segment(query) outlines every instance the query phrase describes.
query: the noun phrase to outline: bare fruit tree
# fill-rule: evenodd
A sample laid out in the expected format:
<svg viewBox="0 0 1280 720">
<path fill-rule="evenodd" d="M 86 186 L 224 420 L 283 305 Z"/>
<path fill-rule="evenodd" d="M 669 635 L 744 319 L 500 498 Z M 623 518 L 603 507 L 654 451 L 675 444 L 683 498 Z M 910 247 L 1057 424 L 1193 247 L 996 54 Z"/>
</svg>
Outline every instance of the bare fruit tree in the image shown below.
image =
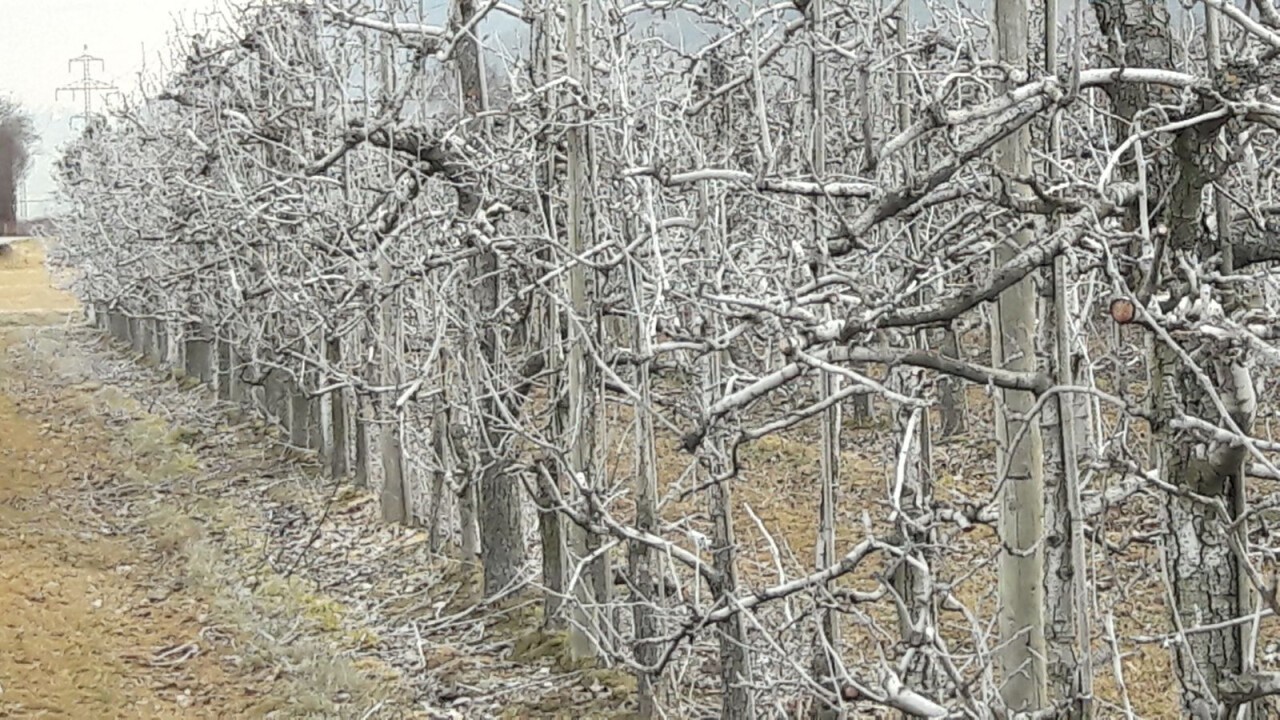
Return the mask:
<svg viewBox="0 0 1280 720">
<path fill-rule="evenodd" d="M 1260 384 L 1275 381 L 1280 208 L 1275 160 L 1280 105 L 1271 94 L 1280 57 L 1280 15 L 1272 4 L 1201 0 L 1202 16 L 1146 2 L 943 4 L 849 0 L 452 3 L 439 18 L 404 0 L 305 1 L 240 6 L 207 21 L 194 45 L 173 48 L 177 69 L 83 132 L 60 159 L 63 255 L 80 269 L 77 290 L 89 305 L 169 361 L 204 366 L 219 398 L 252 408 L 285 428 L 289 445 L 325 457 L 334 481 L 369 486 L 389 523 L 426 527 L 459 595 L 486 611 L 534 605 L 536 618 L 511 647 L 552 648 L 560 672 L 619 669 L 633 676 L 640 717 L 917 717 L 1260 716 L 1280 691 L 1264 638 L 1275 604 L 1276 407 Z"/>
<path fill-rule="evenodd" d="M 17 235 L 18 190 L 30 167 L 32 147 L 37 139 L 30 117 L 19 104 L 6 98 L 0 98 L 0 235 Z"/>
</svg>

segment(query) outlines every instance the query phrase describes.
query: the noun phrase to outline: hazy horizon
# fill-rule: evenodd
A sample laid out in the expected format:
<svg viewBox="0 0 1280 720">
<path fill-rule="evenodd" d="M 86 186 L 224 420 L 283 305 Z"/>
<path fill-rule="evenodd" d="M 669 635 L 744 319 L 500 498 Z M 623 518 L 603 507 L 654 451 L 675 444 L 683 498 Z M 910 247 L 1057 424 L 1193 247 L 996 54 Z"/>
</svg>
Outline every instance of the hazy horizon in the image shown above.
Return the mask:
<svg viewBox="0 0 1280 720">
<path fill-rule="evenodd" d="M 91 77 L 114 86 L 120 93 L 134 93 L 144 70 L 151 79 L 168 66 L 169 49 L 180 21 L 185 28 L 202 16 L 220 11 L 233 4 L 227 0 L 164 0 L 163 4 L 144 0 L 0 0 L 0 94 L 18 101 L 31 116 L 40 140 L 33 149 L 33 165 L 24 184 L 28 204 L 27 217 L 48 214 L 55 186 L 50 172 L 59 147 L 74 137 L 71 120 L 84 110 L 83 93 L 58 92 L 58 88 L 81 82 L 83 70 L 79 64 L 68 67 L 71 60 L 86 53 L 102 60 L 93 63 Z M 432 23 L 445 23 L 449 0 L 424 0 L 419 4 Z M 105 103 L 104 93 L 94 92 L 92 108 L 99 111 Z"/>
</svg>

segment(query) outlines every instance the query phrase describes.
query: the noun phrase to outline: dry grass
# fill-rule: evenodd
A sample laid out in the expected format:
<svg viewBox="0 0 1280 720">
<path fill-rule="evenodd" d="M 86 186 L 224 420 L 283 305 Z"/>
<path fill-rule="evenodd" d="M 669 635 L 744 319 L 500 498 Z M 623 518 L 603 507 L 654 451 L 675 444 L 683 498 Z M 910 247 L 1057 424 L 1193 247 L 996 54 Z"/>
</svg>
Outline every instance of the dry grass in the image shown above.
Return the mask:
<svg viewBox="0 0 1280 720">
<path fill-rule="evenodd" d="M 97 380 L 94 363 L 61 328 L 37 327 L 0 331 L 0 637 L 0 717 L 123 718 L 273 718 L 406 717 L 397 698 L 399 676 L 384 665 L 355 659 L 348 647 L 377 640 L 348 623 L 343 606 L 314 588 L 259 569 L 252 573 L 224 553 L 215 538 L 239 532 L 259 547 L 262 540 L 237 527 L 235 509 L 193 491 L 202 467 L 188 445 L 196 433 L 149 412 L 129 394 Z M 0 311 L 46 307 L 64 297 L 49 291 L 37 244 L 20 242 L 0 258 Z"/>
<path fill-rule="evenodd" d="M 5 687 L 0 699 L 0 717 L 120 718 L 215 718 L 245 715 L 272 687 L 265 679 L 226 671 L 219 648 L 201 642 L 200 594 L 151 592 L 167 584 L 159 560 L 140 550 L 130 536 L 103 536 L 91 509 L 85 506 L 81 473 L 106 469 L 113 458 L 100 436 L 46 431 L 47 419 L 15 406 L 8 397 L 0 397 L 0 437 L 4 437 L 4 478 L 0 485 L 0 647 L 0 677 Z M 156 658 L 164 649 L 194 644 L 205 652 L 170 667 Z"/>
<path fill-rule="evenodd" d="M 81 686 L 45 687 L 39 697 L 70 717 L 247 717 L 333 718 L 356 717 L 396 696 L 400 676 L 385 666 L 354 660 L 347 648 L 376 642 L 377 636 L 348 627 L 344 606 L 299 579 L 286 579 L 261 566 L 251 569 L 230 560 L 213 537 L 240 534 L 246 544 L 261 546 L 262 540 L 238 526 L 235 508 L 211 498 L 200 498 L 191 488 L 200 465 L 185 443 L 192 435 L 186 428 L 173 428 L 117 389 L 76 387 L 53 398 L 47 387 L 27 401 L 34 407 L 44 406 L 50 414 L 19 419 L 15 424 L 55 427 L 77 439 L 75 447 L 46 444 L 41 450 L 67 466 L 91 461 L 94 467 L 111 467 L 110 475 L 99 479 L 95 489 L 106 496 L 95 501 L 99 512 L 112 509 L 111 494 L 128 493 L 127 510 L 137 518 L 97 516 L 96 523 L 123 523 L 137 532 L 129 542 L 95 539 L 84 544 L 86 556 L 106 555 L 95 563 L 109 569 L 127 564 L 133 570 L 120 581 L 144 602 L 179 603 L 192 608 L 186 623 L 167 632 L 203 647 L 202 636 L 215 627 L 224 646 L 207 650 L 209 663 L 220 670 L 216 679 L 193 677 L 194 683 L 154 715 L 119 714 L 73 698 L 76 690 L 130 706 L 110 685 L 110 676 L 90 678 L 73 668 Z M 48 532 L 29 529 L 57 525 L 44 514 L 33 514 L 20 534 L 32 542 L 4 553 L 3 561 L 22 565 L 21 586 L 41 585 L 39 553 L 48 551 Z M 0 599 L 0 612 L 30 636 L 67 625 L 82 627 L 74 605 L 59 605 L 57 617 L 13 611 Z M 97 644 L 80 631 L 77 640 L 91 656 L 134 653 L 160 643 L 120 633 L 121 649 Z M 43 657 L 32 669 L 55 672 L 67 653 L 46 644 Z M 9 679 L 4 701 L 30 702 L 17 687 L 31 684 L 19 674 L 4 673 Z M 4 488 L 9 496 L 35 486 L 46 494 L 55 490 L 46 483 L 9 481 Z M 85 488 L 58 487 L 64 493 L 62 507 L 75 503 Z M 0 435 L 17 440 L 22 436 L 0 421 Z M 9 380 L 24 376 L 5 367 Z M 116 426 L 108 430 L 99 420 L 114 420 Z M 86 706 L 83 716 L 68 708 Z M 189 703 L 189 707 L 169 707 L 175 702 Z"/>
<path fill-rule="evenodd" d="M 0 255 L 0 328 L 33 325 L 49 325 L 65 321 L 77 311 L 79 306 L 75 298 L 65 292 L 54 288 L 52 281 L 44 265 L 43 242 L 35 239 L 17 241 L 5 246 L 8 250 Z"/>
</svg>

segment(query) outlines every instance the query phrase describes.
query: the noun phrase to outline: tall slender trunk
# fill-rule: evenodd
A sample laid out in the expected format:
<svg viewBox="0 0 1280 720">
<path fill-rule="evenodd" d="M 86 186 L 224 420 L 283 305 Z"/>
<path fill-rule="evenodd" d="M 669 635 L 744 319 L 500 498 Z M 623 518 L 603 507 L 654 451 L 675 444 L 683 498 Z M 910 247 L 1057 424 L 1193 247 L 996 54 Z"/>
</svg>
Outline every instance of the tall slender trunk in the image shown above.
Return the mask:
<svg viewBox="0 0 1280 720">
<path fill-rule="evenodd" d="M 596 431 L 596 409 L 592 400 L 593 374 L 587 346 L 594 334 L 595 313 L 588 299 L 586 268 L 576 261 L 567 274 L 570 320 L 567 330 L 569 345 L 567 364 L 567 397 L 568 421 L 565 427 L 570 473 L 587 489 L 595 491 L 603 480 L 594 473 L 593 448 Z M 574 562 L 587 562 L 576 590 L 579 621 L 573 628 L 571 646 L 576 657 L 594 656 L 594 640 L 586 637 L 583 630 L 600 624 L 612 584 L 608 554 L 600 551 L 601 539 L 589 530 L 575 525 L 569 531 Z M 588 183 L 591 163 L 589 128 L 584 122 L 574 122 L 567 130 L 567 211 L 566 232 L 571 253 L 580 257 L 586 250 L 593 225 L 587 200 L 592 190 Z M 568 75 L 581 93 L 590 92 L 589 62 L 590 0 L 566 0 L 565 49 Z M 597 496 L 593 492 L 585 497 L 587 515 L 592 517 Z"/>
<path fill-rule="evenodd" d="M 710 590 L 718 597 L 733 596 L 737 591 L 737 548 L 733 517 L 732 481 L 723 479 L 729 472 L 723 431 L 713 427 L 709 431 L 702 447 L 701 464 L 708 487 L 708 509 L 712 524 L 711 551 L 713 567 L 720 573 L 720 582 Z M 755 705 L 751 687 L 752 663 L 742 613 L 737 613 L 716 628 L 719 644 L 721 684 L 721 718 L 728 720 L 747 720 L 755 717 Z M 712 292 L 719 292 L 719 274 L 715 270 L 715 259 L 725 253 L 732 236 L 732 225 L 725 198 L 722 194 L 715 202 L 713 226 L 703 233 L 704 257 L 709 266 Z M 727 355 L 723 350 L 704 354 L 696 362 L 702 390 L 700 398 L 703 412 L 716 400 L 723 389 L 722 367 Z M 715 314 L 703 316 L 705 333 L 712 338 L 723 330 L 722 322 Z M 734 120 L 731 99 L 723 99 L 722 128 L 732 128 Z M 706 137 L 716 137 L 716 127 L 709 127 Z M 720 75 L 719 68 L 712 68 L 712 75 Z M 709 61 L 713 63 L 722 62 L 713 56 Z"/>
<path fill-rule="evenodd" d="M 659 622 L 656 610 L 662 603 L 664 583 L 661 582 L 657 554 L 651 547 L 638 542 L 631 545 L 629 555 L 630 569 L 633 581 L 633 618 L 635 625 L 635 656 L 642 667 L 637 673 L 638 716 L 645 720 L 656 717 L 657 679 L 647 668 L 657 666 L 662 651 L 658 644 Z M 649 364 L 642 362 L 635 366 L 635 385 L 637 393 L 635 408 L 635 481 L 636 529 L 643 533 L 658 534 L 658 506 L 657 458 Z M 633 346 L 639 357 L 648 357 L 651 351 L 651 321 L 639 267 L 629 263 L 627 269 L 634 314 L 632 324 Z M 652 253 L 659 253 L 657 227 L 645 227 L 639 231 L 649 233 L 653 240 Z M 645 192 L 649 211 L 646 216 L 653 222 L 652 186 L 646 183 Z"/>
<path fill-rule="evenodd" d="M 999 636 L 1002 646 L 997 655 L 1002 676 L 1001 695 L 1007 706 L 1013 711 L 1039 711 L 1047 705 L 1044 629 L 1043 578 L 1043 531 L 1044 509 L 1041 436 L 1038 426 L 1028 418 L 1036 402 L 1031 392 L 1003 390 L 997 396 L 996 436 L 997 440 L 996 467 L 1006 472 L 996 474 L 1001 494 L 999 529 L 1001 548 L 999 564 Z M 1037 319 L 1035 277 L 1027 277 L 999 295 L 992 331 L 992 363 L 997 367 L 1020 372 L 1035 372 Z M 1029 36 L 1029 10 L 1027 0 L 995 0 L 996 46 L 999 61 L 1019 69 L 1027 65 Z M 1025 126 L 998 144 L 998 169 L 1017 177 L 1030 176 L 1030 130 Z M 996 268 L 1003 264 L 1033 240 L 1030 230 L 1023 230 L 1004 240 L 993 255 Z M 1014 182 L 1013 191 L 1026 197 L 1027 187 Z"/>
<path fill-rule="evenodd" d="M 442 395 L 436 401 L 432 414 L 431 433 L 431 451 L 434 458 L 434 466 L 432 470 L 431 499 L 431 511 L 428 530 L 432 552 L 439 552 L 445 545 L 446 533 L 441 528 L 447 507 L 446 502 L 446 482 L 452 467 L 447 438 L 449 423 L 448 397 Z M 440 377 L 442 384 L 447 376 L 443 371 L 446 364 L 442 353 Z"/>
<path fill-rule="evenodd" d="M 1089 717 L 1091 711 L 1092 683 L 1092 658 L 1086 588 L 1084 529 L 1080 498 L 1078 415 L 1084 400 L 1074 393 L 1062 393 L 1045 405 L 1040 418 L 1045 455 L 1045 564 L 1044 568 L 1046 669 L 1051 701 L 1064 706 L 1064 717 L 1076 719 Z M 1043 298 L 1042 345 L 1051 374 L 1060 385 L 1075 385 L 1071 342 L 1074 327 L 1067 255 L 1059 255 L 1054 261 L 1048 297 Z M 1044 19 L 1044 70 L 1047 75 L 1057 74 L 1058 32 L 1058 0 L 1046 0 Z M 1058 113 L 1050 114 L 1047 153 L 1053 159 L 1059 158 L 1061 142 Z M 1061 175 L 1057 162 L 1048 162 L 1044 171 L 1055 180 Z M 1056 229 L 1057 222 L 1051 218 L 1049 231 Z"/>
<path fill-rule="evenodd" d="M 567 625 L 567 619 L 562 611 L 566 589 L 567 569 L 566 525 L 556 505 L 566 496 L 561 467 L 549 453 L 539 460 L 541 466 L 536 479 L 536 497 L 542 558 L 543 608 L 543 627 L 548 630 L 563 630 Z M 544 298 L 537 308 L 540 325 L 536 334 L 548 366 L 547 396 L 550 436 L 558 439 L 563 437 L 567 419 L 567 409 L 562 402 L 565 385 L 560 305 L 552 298 Z M 547 245 L 540 258 L 549 263 L 552 256 L 551 245 L 559 239 L 558 207 L 552 198 L 558 178 L 556 156 L 558 151 L 552 135 L 544 134 L 537 139 L 539 155 L 544 159 L 537 166 L 538 199 Z M 531 30 L 530 70 L 533 86 L 542 87 L 553 81 L 553 58 L 555 46 L 556 3 L 546 2 L 534 19 Z M 538 108 L 540 119 L 549 126 L 554 120 L 554 97 L 543 96 Z"/>
<path fill-rule="evenodd" d="M 452 451 L 460 483 L 457 501 L 459 511 L 460 533 L 460 549 L 463 562 L 473 564 L 478 558 L 483 562 L 480 535 L 480 521 L 478 511 L 478 472 L 476 458 L 467 435 L 468 431 L 467 427 L 461 424 L 450 425 L 447 452 Z"/>
<path fill-rule="evenodd" d="M 329 443 L 330 474 L 332 479 L 337 480 L 346 477 L 349 471 L 348 447 L 347 392 L 342 388 L 330 393 L 329 425 L 331 429 Z M 326 338 L 325 349 L 326 361 L 329 366 L 336 369 L 340 366 L 342 357 L 341 339 L 333 336 Z"/>
<path fill-rule="evenodd" d="M 479 322 L 484 325 L 479 331 L 481 362 L 477 364 L 481 380 L 477 386 L 482 395 L 480 402 L 478 457 L 478 515 L 485 594 L 495 594 L 518 579 L 525 557 L 521 486 L 510 477 L 507 460 L 503 455 L 507 432 L 496 427 L 499 417 L 497 392 L 504 355 L 495 323 L 501 297 L 501 283 L 498 254 L 493 250 L 487 249 L 478 254 L 473 264 L 473 274 L 477 282 L 476 298 Z M 474 30 L 458 43 L 457 60 L 463 108 L 467 115 L 474 117 L 487 108 L 480 42 Z M 459 214 L 468 221 L 480 208 L 480 187 L 472 187 L 459 193 Z M 477 12 L 474 0 L 454 0 L 453 26 L 456 30 L 469 25 Z"/>
<path fill-rule="evenodd" d="M 430 437 L 434 466 L 432 470 L 431 503 L 432 508 L 429 522 L 428 533 L 432 550 L 438 552 L 444 548 L 449 534 L 442 526 L 451 505 L 456 508 L 461 520 L 461 504 L 457 502 L 447 503 L 447 484 L 455 467 L 449 434 L 452 417 L 450 405 L 452 398 L 450 378 L 452 362 L 449 346 L 445 345 L 440 348 L 436 362 L 440 388 L 433 404 Z M 447 318 L 443 312 L 438 312 L 434 329 L 437 334 L 447 333 Z M 460 523 L 461 532 L 464 536 L 468 528 Z M 437 284 L 434 292 L 442 292 Z"/>
<path fill-rule="evenodd" d="M 402 342 L 399 330 L 401 320 L 393 266 L 389 257 L 386 239 L 398 217 L 402 203 L 401 192 L 398 188 L 387 196 L 375 238 L 375 249 L 380 289 L 390 289 L 390 294 L 379 302 L 377 319 L 378 377 L 383 386 L 397 387 L 402 379 Z M 386 522 L 405 523 L 410 520 L 411 499 L 404 472 L 400 412 L 395 406 L 395 393 L 384 393 L 376 403 L 379 420 L 379 446 L 383 475 L 381 494 L 382 519 Z M 394 78 L 392 64 L 392 38 L 384 37 L 380 55 L 381 101 L 385 105 L 394 93 Z M 393 169 L 388 155 L 388 170 Z"/>
<path fill-rule="evenodd" d="M 892 577 L 894 588 L 901 599 L 899 610 L 899 628 L 904 645 L 912 656 L 907 664 L 904 680 L 914 691 L 926 693 L 935 687 L 936 680 L 928 646 L 937 627 L 937 606 L 933 593 L 933 580 L 928 569 L 936 546 L 936 532 L 920 522 L 933 508 L 932 461 L 932 427 L 929 412 L 901 405 L 894 413 L 895 459 L 894 483 L 895 531 L 912 563 L 905 557 L 898 562 Z M 896 84 L 897 126 L 904 132 L 912 122 L 912 77 L 905 57 L 897 62 Z M 919 397 L 923 384 L 920 371 L 908 368 L 893 369 L 890 380 L 901 395 Z M 898 44 L 907 47 L 910 6 L 904 3 L 899 11 Z M 921 329 L 911 338 L 912 347 L 928 351 L 928 333 Z M 911 245 L 918 248 L 919 239 L 912 225 L 906 229 Z M 927 303 L 929 290 L 923 289 L 919 301 Z M 940 381 L 955 389 L 955 380 L 945 378 Z M 907 167 L 907 172 L 914 172 L 915 167 Z"/>
<path fill-rule="evenodd" d="M 370 483 L 371 456 L 370 441 L 370 426 L 374 411 L 372 398 L 367 394 L 362 392 L 355 395 L 354 406 L 356 411 L 354 439 L 354 461 L 355 465 L 353 483 L 357 488 L 368 488 Z M 365 377 L 375 377 L 375 369 L 372 362 L 365 362 L 363 370 Z M 367 320 L 361 334 L 366 339 L 372 334 L 368 330 L 372 325 L 372 320 Z"/>
<path fill-rule="evenodd" d="M 1061 393 L 1043 405 L 1039 421 L 1044 444 L 1045 528 L 1044 590 L 1047 673 L 1051 697 L 1057 703 L 1069 702 L 1066 712 L 1069 718 L 1089 717 L 1092 693 L 1092 663 L 1085 555 L 1084 520 L 1081 507 L 1079 462 L 1081 442 L 1078 413 L 1084 409 L 1081 398 L 1071 393 Z M 1062 385 L 1075 385 L 1070 346 L 1072 324 L 1066 259 L 1059 257 L 1054 265 L 1049 297 L 1044 298 L 1042 345 L 1055 381 Z"/>
<path fill-rule="evenodd" d="M 562 612 L 568 576 L 568 535 L 570 530 L 558 511 L 557 504 L 567 499 L 562 469 L 552 456 L 541 459 L 545 472 L 540 472 L 538 479 L 539 531 L 542 549 L 542 571 L 544 588 L 543 623 L 545 629 L 558 630 L 567 627 L 568 621 Z M 555 369 L 548 384 L 549 421 L 551 437 L 563 439 L 568 423 L 568 409 L 565 394 L 567 383 L 564 378 L 565 356 L 563 349 L 561 323 L 561 308 L 553 301 L 545 304 L 541 336 L 550 367 Z M 548 222 L 549 237 L 555 237 L 555 225 Z"/>
<path fill-rule="evenodd" d="M 837 402 L 823 412 L 820 418 L 821 447 L 818 483 L 819 487 L 818 522 L 814 561 L 816 570 L 825 568 L 836 562 L 835 524 L 837 491 L 840 473 L 840 435 L 842 423 L 842 406 Z M 808 133 L 810 145 L 809 160 L 815 182 L 823 182 L 826 174 L 826 131 L 825 64 L 822 52 L 816 47 L 810 47 L 806 58 L 808 71 L 802 75 L 808 102 L 803 131 Z M 839 616 L 829 605 L 820 611 L 814 642 L 813 670 L 820 683 L 833 693 L 838 686 L 837 677 L 840 647 Z M 824 34 L 825 0 L 810 0 L 806 8 L 811 33 L 817 38 Z M 819 370 L 820 399 L 825 401 L 840 391 L 840 375 Z M 813 236 L 820 244 L 827 233 L 823 223 L 824 199 L 815 199 L 811 206 Z M 813 271 L 818 276 L 822 275 L 827 265 L 824 258 Z M 815 704 L 815 714 L 822 715 L 825 711 L 819 704 Z M 824 319 L 830 319 L 830 308 L 824 308 Z"/>
<path fill-rule="evenodd" d="M 904 552 L 904 557 L 895 564 L 891 578 L 894 590 L 902 600 L 899 606 L 899 629 L 906 651 L 911 654 L 904 677 L 907 687 L 924 694 L 936 686 L 934 668 L 929 655 L 932 633 L 937 632 L 937 606 L 933 596 L 933 578 L 925 568 L 931 567 L 930 558 L 936 545 L 934 534 L 928 526 L 921 524 L 932 507 L 932 484 L 929 472 L 930 444 L 928 413 L 918 408 L 900 405 L 894 413 L 893 467 L 890 479 L 895 522 L 894 533 Z M 922 389 L 921 371 L 908 368 L 895 368 L 888 382 L 896 392 L 909 397 L 918 397 Z"/>
<path fill-rule="evenodd" d="M 411 498 L 403 466 L 401 415 L 395 404 L 395 393 L 389 392 L 381 395 L 375 405 L 379 419 L 379 451 L 383 474 L 381 497 L 382 518 L 385 522 L 406 523 L 410 521 Z M 378 326 L 378 344 L 380 348 L 379 379 L 387 387 L 397 387 L 401 381 L 402 360 L 398 351 L 401 343 L 396 303 L 393 296 L 385 299 L 379 311 Z M 388 287 L 393 280 L 389 262 L 379 253 L 380 278 Z"/>
<path fill-rule="evenodd" d="M 711 543 L 712 565 L 720 574 L 719 586 L 711 589 L 719 598 L 735 594 L 737 589 L 737 548 L 732 512 L 732 488 L 729 480 L 714 480 L 725 475 L 728 467 L 723 439 L 713 428 L 704 442 L 704 468 L 710 479 L 708 495 L 709 512 L 713 525 Z M 742 613 L 736 613 L 718 626 L 721 685 L 721 718 L 728 720 L 750 720 L 756 716 L 751 684 L 752 674 L 750 652 L 746 640 L 746 630 Z M 722 352 L 707 353 L 701 363 L 706 406 L 710 405 L 722 384 Z"/>
<path fill-rule="evenodd" d="M 1175 628 L 1201 627 L 1174 647 L 1175 673 L 1182 690 L 1183 714 L 1195 718 L 1220 717 L 1223 682 L 1250 667 L 1251 625 L 1233 622 L 1249 612 L 1251 601 L 1241 561 L 1232 553 L 1228 525 L 1244 512 L 1244 448 L 1205 442 L 1203 438 L 1171 427 L 1171 421 L 1183 413 L 1219 424 L 1226 423 L 1209 391 L 1183 356 L 1198 358 L 1236 427 L 1248 434 L 1256 411 L 1255 387 L 1248 369 L 1231 344 L 1199 336 L 1180 338 L 1181 352 L 1169 346 L 1169 336 L 1151 338 L 1152 436 L 1159 473 L 1165 482 L 1219 503 L 1228 516 L 1225 522 L 1211 505 L 1180 494 L 1169 494 L 1165 503 L 1167 515 L 1163 542 L 1171 615 Z M 1220 273 L 1229 277 L 1235 268 L 1226 225 L 1220 224 L 1215 237 L 1201 223 L 1203 191 L 1214 179 L 1209 169 L 1221 126 L 1209 124 L 1177 131 L 1165 161 L 1148 165 L 1146 195 L 1152 198 L 1166 197 L 1157 220 L 1169 230 L 1164 257 L 1157 257 L 1141 282 L 1140 298 L 1153 288 L 1167 294 L 1170 308 L 1194 292 L 1177 273 L 1162 274 L 1165 264 L 1175 264 L 1181 256 L 1204 264 L 1220 253 Z M 1166 7 L 1143 0 L 1100 0 L 1093 7 L 1107 43 L 1105 62 L 1158 69 L 1175 69 L 1174 42 Z M 1131 126 L 1138 110 L 1150 105 L 1155 91 L 1137 86 L 1109 89 L 1117 136 L 1142 130 Z M 1153 223 L 1139 216 L 1130 225 L 1148 230 Z M 1233 311 L 1234 298 L 1219 295 L 1228 314 Z M 1220 61 L 1213 54 L 1217 29 L 1209 40 L 1211 65 Z"/>
</svg>

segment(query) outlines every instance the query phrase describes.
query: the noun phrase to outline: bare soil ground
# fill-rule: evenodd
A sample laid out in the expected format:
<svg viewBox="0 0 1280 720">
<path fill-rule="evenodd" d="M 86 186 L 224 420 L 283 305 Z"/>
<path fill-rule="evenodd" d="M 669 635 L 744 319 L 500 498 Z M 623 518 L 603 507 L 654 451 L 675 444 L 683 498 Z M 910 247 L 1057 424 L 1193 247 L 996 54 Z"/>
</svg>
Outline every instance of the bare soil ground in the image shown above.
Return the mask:
<svg viewBox="0 0 1280 720">
<path fill-rule="evenodd" d="M 93 438 L 51 431 L 51 417 L 24 411 L 6 396 L 0 400 L 0 435 L 4 443 L 0 490 L 0 643 L 6 650 L 0 657 L 0 717 L 123 718 L 225 717 L 242 715 L 273 688 L 269 677 L 236 672 L 206 639 L 204 618 L 207 601 L 197 592 L 154 592 L 147 587 L 166 574 L 158 555 L 138 552 L 133 539 L 103 534 L 86 491 L 92 479 L 84 472 L 96 462 L 110 462 L 110 453 Z"/>
<path fill-rule="evenodd" d="M 291 608 L 288 597 L 271 607 L 228 568 L 208 539 L 208 526 L 192 516 L 184 493 L 170 492 L 175 484 L 194 479 L 201 465 L 167 424 L 116 387 L 104 383 L 92 336 L 77 326 L 75 299 L 52 288 L 38 244 L 18 243 L 0 255 L 0 649 L 0 718 L 87 718 L 405 717 L 396 673 L 378 662 L 360 670 L 301 620 L 307 608 Z"/>
<path fill-rule="evenodd" d="M 9 363 L 10 352 L 43 331 L 46 324 L 67 320 L 77 307 L 73 298 L 52 288 L 36 245 L 24 243 L 9 247 L 0 258 L 0 327 L 8 328 L 0 337 L 4 393 L 0 402 L 0 606 L 0 717 L 122 718 L 127 717 L 222 717 L 242 714 L 272 689 L 269 679 L 233 672 L 215 652 L 204 652 L 203 599 L 197 593 L 152 593 L 145 585 L 164 573 L 158 555 L 139 551 L 132 538 L 105 531 L 92 497 L 92 484 L 101 480 L 100 470 L 115 463 L 109 443 L 85 425 L 56 412 L 59 398 L 32 392 L 35 386 Z"/>
</svg>

